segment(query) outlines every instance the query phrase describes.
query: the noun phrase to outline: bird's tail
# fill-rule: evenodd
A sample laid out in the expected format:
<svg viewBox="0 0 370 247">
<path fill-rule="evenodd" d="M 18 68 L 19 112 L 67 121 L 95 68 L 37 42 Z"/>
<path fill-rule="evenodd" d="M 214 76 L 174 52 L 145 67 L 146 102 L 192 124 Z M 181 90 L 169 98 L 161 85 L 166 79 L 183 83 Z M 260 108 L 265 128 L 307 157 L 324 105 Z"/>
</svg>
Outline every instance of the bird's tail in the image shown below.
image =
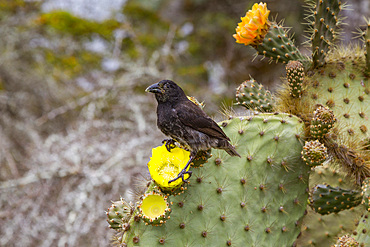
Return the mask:
<svg viewBox="0 0 370 247">
<path fill-rule="evenodd" d="M 223 142 L 219 143 L 220 148 L 224 150 L 231 156 L 236 156 L 241 157 L 239 153 L 236 151 L 235 147 L 231 145 L 228 141 L 224 140 Z"/>
<path fill-rule="evenodd" d="M 228 149 L 225 149 L 225 150 L 228 154 L 232 156 L 236 156 L 241 157 L 240 155 L 231 144 L 230 144 Z"/>
</svg>

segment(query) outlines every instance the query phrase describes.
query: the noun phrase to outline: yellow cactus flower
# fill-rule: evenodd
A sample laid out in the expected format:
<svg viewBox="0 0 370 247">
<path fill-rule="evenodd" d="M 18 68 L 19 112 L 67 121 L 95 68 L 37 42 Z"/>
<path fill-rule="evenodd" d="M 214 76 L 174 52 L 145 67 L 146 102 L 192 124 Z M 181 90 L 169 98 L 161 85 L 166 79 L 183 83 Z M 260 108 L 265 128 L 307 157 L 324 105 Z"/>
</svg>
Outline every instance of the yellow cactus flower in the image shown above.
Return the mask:
<svg viewBox="0 0 370 247">
<path fill-rule="evenodd" d="M 252 10 L 249 10 L 246 14 L 246 16 L 241 18 L 242 22 L 238 23 L 238 27 L 236 28 L 236 32 L 233 36 L 236 40 L 237 43 L 241 43 L 247 45 L 257 46 L 261 43 L 269 29 L 270 25 L 268 18 L 270 12 L 267 8 L 266 3 L 259 2 L 259 4 L 255 3 L 252 8 Z"/>
<path fill-rule="evenodd" d="M 139 206 L 138 207 L 140 211 L 140 215 L 144 221 L 148 224 L 158 225 L 159 224 L 165 223 L 165 220 L 169 218 L 169 213 L 170 215 L 171 209 L 169 208 L 169 204 L 167 200 L 167 196 L 162 195 L 164 194 L 154 192 L 150 192 L 150 193 L 144 195 L 142 200 Z"/>
<path fill-rule="evenodd" d="M 188 161 L 190 156 L 190 152 L 183 149 L 177 147 L 173 148 L 169 153 L 164 144 L 163 145 L 152 149 L 152 155 L 151 159 L 148 164 L 149 171 L 153 180 L 158 184 L 158 186 L 166 190 L 170 190 L 178 187 L 183 183 L 181 178 L 169 184 L 167 182 L 177 177 L 181 170 L 184 168 Z M 184 179 L 188 179 L 189 175 L 185 173 Z"/>
<path fill-rule="evenodd" d="M 141 205 L 141 208 L 144 215 L 152 219 L 154 219 L 164 214 L 167 207 L 167 204 L 163 196 L 157 195 L 150 195 L 145 198 L 144 199 Z"/>
</svg>

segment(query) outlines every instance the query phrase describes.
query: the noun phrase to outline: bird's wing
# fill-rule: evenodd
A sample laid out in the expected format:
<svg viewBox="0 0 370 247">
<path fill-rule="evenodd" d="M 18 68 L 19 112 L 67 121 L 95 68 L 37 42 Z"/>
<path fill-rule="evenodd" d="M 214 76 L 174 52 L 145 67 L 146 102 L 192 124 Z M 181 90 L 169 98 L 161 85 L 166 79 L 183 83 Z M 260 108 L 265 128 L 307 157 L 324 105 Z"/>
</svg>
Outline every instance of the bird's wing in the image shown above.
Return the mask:
<svg viewBox="0 0 370 247">
<path fill-rule="evenodd" d="M 209 116 L 196 105 L 189 100 L 184 100 L 176 104 L 174 108 L 180 121 L 185 125 L 194 129 L 210 136 L 222 139 L 230 140 L 216 122 L 212 120 Z"/>
</svg>

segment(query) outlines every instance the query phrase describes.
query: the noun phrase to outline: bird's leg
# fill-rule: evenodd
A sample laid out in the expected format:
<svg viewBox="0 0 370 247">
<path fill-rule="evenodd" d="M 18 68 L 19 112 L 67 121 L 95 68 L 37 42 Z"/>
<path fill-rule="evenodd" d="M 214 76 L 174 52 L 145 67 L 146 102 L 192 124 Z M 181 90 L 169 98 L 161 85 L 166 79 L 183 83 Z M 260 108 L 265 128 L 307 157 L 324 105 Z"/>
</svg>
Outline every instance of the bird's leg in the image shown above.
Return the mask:
<svg viewBox="0 0 370 247">
<path fill-rule="evenodd" d="M 165 146 L 169 153 L 170 152 L 171 152 L 172 149 L 176 147 L 175 142 L 177 142 L 173 139 L 166 139 L 161 142 L 166 144 L 165 145 Z"/>
<path fill-rule="evenodd" d="M 186 165 L 178 175 L 177 177 L 169 181 L 168 184 L 169 184 L 175 181 L 181 177 L 182 181 L 184 182 L 188 182 L 188 180 L 191 176 L 192 175 L 192 171 L 187 171 L 187 169 L 188 167 L 195 157 L 195 156 L 192 151 L 189 160 Z M 186 174 L 190 175 L 189 176 L 185 181 L 184 176 Z"/>
</svg>

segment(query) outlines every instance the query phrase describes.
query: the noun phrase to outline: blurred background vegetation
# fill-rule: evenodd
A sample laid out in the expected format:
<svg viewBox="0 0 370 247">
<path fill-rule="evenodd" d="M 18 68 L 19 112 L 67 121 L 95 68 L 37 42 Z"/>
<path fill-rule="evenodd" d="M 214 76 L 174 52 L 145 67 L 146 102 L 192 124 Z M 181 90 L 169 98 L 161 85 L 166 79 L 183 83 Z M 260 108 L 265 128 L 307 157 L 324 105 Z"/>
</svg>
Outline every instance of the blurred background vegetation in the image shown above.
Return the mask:
<svg viewBox="0 0 370 247">
<path fill-rule="evenodd" d="M 280 76 L 284 76 L 283 65 L 263 61 L 258 57 L 252 61 L 255 52 L 251 48 L 236 44 L 232 35 L 237 24 L 254 2 L 235 0 L 139 0 L 101 1 L 115 8 L 106 15 L 98 7 L 93 11 L 70 8 L 58 8 L 58 1 L 14 0 L 0 0 L 0 215 L 0 246 L 108 246 L 110 234 L 104 211 L 108 208 L 111 200 L 118 200 L 121 195 L 130 201 L 135 183 L 145 180 L 151 148 L 159 145 L 164 137 L 156 127 L 155 102 L 153 95 L 144 94 L 146 86 L 163 79 L 172 79 L 180 84 L 188 94 L 206 103 L 206 112 L 218 119 L 222 118 L 221 109 L 232 105 L 235 88 L 250 75 L 272 90 L 276 90 Z M 268 5 L 272 17 L 279 21 L 285 18 L 285 26 L 292 27 L 292 33 L 298 45 L 305 41 L 302 23 L 304 15 L 303 0 L 269 0 Z M 350 26 L 344 26 L 347 34 L 343 37 L 344 43 L 351 40 L 353 27 L 364 24 L 362 17 L 370 14 L 368 0 L 354 0 L 349 2 L 355 10 L 349 18 Z M 91 9 L 99 2 L 85 1 Z M 302 46 L 302 53 L 310 54 L 308 50 Z"/>
</svg>

